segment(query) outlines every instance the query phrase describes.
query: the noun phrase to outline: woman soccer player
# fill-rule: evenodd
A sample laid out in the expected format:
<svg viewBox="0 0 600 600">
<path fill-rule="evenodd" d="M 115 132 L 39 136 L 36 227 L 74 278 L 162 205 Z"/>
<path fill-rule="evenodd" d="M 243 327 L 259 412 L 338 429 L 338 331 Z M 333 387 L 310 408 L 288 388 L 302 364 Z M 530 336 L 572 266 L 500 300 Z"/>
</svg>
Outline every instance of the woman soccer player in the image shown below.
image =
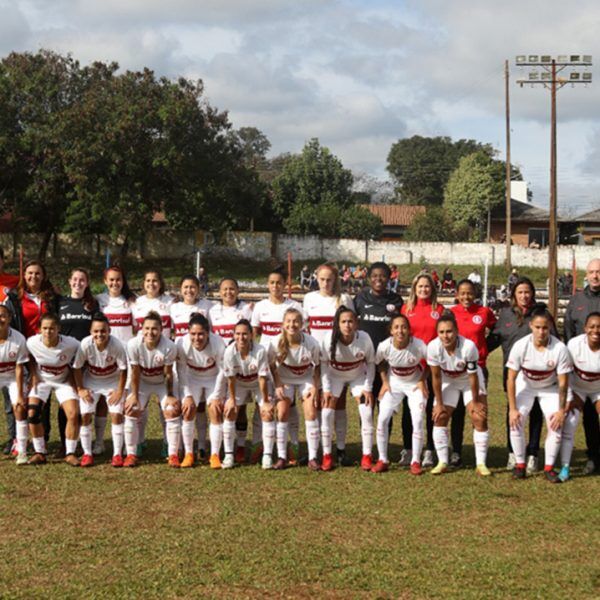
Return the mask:
<svg viewBox="0 0 600 600">
<path fill-rule="evenodd" d="M 124 433 L 123 424 L 124 394 L 127 376 L 127 356 L 125 346 L 115 337 L 111 335 L 107 317 L 103 313 L 99 312 L 93 315 L 89 336 L 83 339 L 73 364 L 75 381 L 79 396 L 79 405 L 82 422 L 80 430 L 80 439 L 84 455 L 81 460 L 81 467 L 91 467 L 94 463 L 92 448 L 92 435 L 91 422 L 101 398 L 106 402 L 111 418 L 111 427 L 113 446 L 112 467 L 123 467 L 122 453 Z"/>
<path fill-rule="evenodd" d="M 284 298 L 285 277 L 280 271 L 271 271 L 268 276 L 267 283 L 269 297 L 260 301 L 256 304 L 252 313 L 251 321 L 255 338 L 266 348 L 281 332 L 282 323 L 284 314 L 290 307 L 302 312 L 302 306 L 296 301 L 290 298 Z M 291 462 L 295 463 L 298 458 L 298 445 L 299 417 L 296 405 L 292 404 L 288 412 L 289 422 L 288 420 L 291 445 Z"/>
<path fill-rule="evenodd" d="M 213 333 L 221 337 L 226 345 L 232 340 L 236 324 L 243 319 L 250 321 L 252 317 L 252 305 L 239 300 L 239 284 L 234 278 L 223 278 L 219 285 L 219 293 L 221 302 L 215 303 L 209 312 L 209 319 Z M 246 448 L 246 436 L 248 427 L 246 403 L 238 408 L 238 415 L 236 425 L 236 442 L 235 461 L 239 464 L 245 462 Z M 252 444 L 252 450 L 251 462 L 257 462 L 260 458 L 259 450 L 262 433 L 262 423 L 259 413 L 255 411 L 253 419 Z"/>
<path fill-rule="evenodd" d="M 526 478 L 524 425 L 531 410 L 535 399 L 538 398 L 540 406 L 546 420 L 548 431 L 545 443 L 545 476 L 549 482 L 557 483 L 561 481 L 553 468 L 560 448 L 562 427 L 565 421 L 569 388 L 568 384 L 569 374 L 572 370 L 571 360 L 566 346 L 551 334 L 554 324 L 552 317 L 545 307 L 533 308 L 529 325 L 531 333 L 515 343 L 510 352 L 506 365 L 508 369 L 507 390 L 509 409 L 510 437 L 516 461 L 513 476 L 518 479 Z"/>
<path fill-rule="evenodd" d="M 198 278 L 194 275 L 185 275 L 180 282 L 180 293 L 182 300 L 172 304 L 170 308 L 170 313 L 175 339 L 182 338 L 188 333 L 190 317 L 194 314 L 200 314 L 207 318 L 214 303 L 205 298 L 200 297 L 200 284 Z"/>
<path fill-rule="evenodd" d="M 401 312 L 409 319 L 412 335 L 416 338 L 420 339 L 427 345 L 437 337 L 437 322 L 443 311 L 443 307 L 437 301 L 437 287 L 431 276 L 426 273 L 421 273 L 413 279 L 408 300 L 402 307 Z M 422 463 L 422 467 L 430 467 L 434 465 L 433 422 L 432 414 L 434 401 L 433 388 L 429 379 L 428 386 L 429 392 L 426 409 L 427 435 L 427 441 Z M 407 466 L 420 457 L 415 457 L 411 447 L 412 439 L 412 422 L 408 410 L 408 401 L 404 400 L 402 426 L 405 451 L 401 452 L 400 466 Z"/>
<path fill-rule="evenodd" d="M 592 312 L 586 318 L 583 334 L 570 339 L 567 346 L 572 360 L 573 370 L 570 376 L 570 384 L 573 396 L 567 406 L 567 416 L 563 427 L 561 448 L 560 452 L 561 468 L 558 477 L 564 482 L 570 478 L 570 462 L 574 444 L 574 437 L 586 399 L 589 398 L 591 402 L 595 404 L 597 410 L 600 414 L 600 312 Z"/>
<path fill-rule="evenodd" d="M 486 465 L 489 438 L 487 415 L 487 400 L 483 374 L 477 363 L 479 358 L 477 348 L 473 342 L 459 335 L 455 319 L 451 314 L 441 315 L 437 322 L 437 338 L 427 346 L 427 362 L 431 370 L 432 384 L 435 400 L 432 416 L 434 421 L 433 438 L 439 462 L 431 471 L 435 476 L 446 472 L 448 467 L 448 430 L 447 426 L 461 394 L 473 425 L 473 437 L 477 473 L 482 476 L 492 475 Z"/>
<path fill-rule="evenodd" d="M 275 469 L 284 469 L 287 463 L 287 432 L 290 407 L 297 397 L 302 399 L 304 410 L 307 442 L 309 454 L 308 469 L 315 471 L 321 470 L 317 458 L 319 442 L 319 426 L 317 418 L 317 396 L 320 378 L 320 346 L 312 336 L 302 332 L 304 319 L 301 310 L 289 307 L 284 313 L 281 333 L 270 340 L 267 350 L 272 375 L 273 375 L 277 408 L 277 419 L 276 438 L 279 457 Z"/>
<path fill-rule="evenodd" d="M 271 469 L 273 465 L 272 455 L 275 438 L 274 408 L 269 398 L 268 389 L 269 368 L 266 351 L 262 346 L 252 341 L 252 328 L 250 322 L 246 319 L 241 319 L 234 328 L 234 338 L 225 351 L 223 362 L 223 369 L 228 385 L 228 396 L 224 409 L 223 435 L 225 454 L 222 468 L 233 468 L 235 462 L 233 453 L 235 436 L 234 431 L 239 408 L 251 401 L 253 394 L 259 407 L 262 421 L 262 438 L 263 446 L 262 469 Z"/>
<path fill-rule="evenodd" d="M 362 450 L 361 469 L 366 470 L 372 469 L 373 423 L 373 400 L 372 387 L 375 370 L 375 353 L 370 337 L 358 329 L 357 317 L 351 309 L 341 305 L 335 313 L 332 331 L 326 336 L 321 345 L 321 357 L 323 396 L 322 422 L 321 429 L 323 452 L 322 470 L 329 471 L 333 468 L 332 452 L 332 432 L 335 407 L 347 385 L 358 405 L 361 424 Z"/>
<path fill-rule="evenodd" d="M 193 314 L 189 322 L 188 333 L 176 340 L 177 352 L 177 371 L 181 393 L 183 418 L 182 435 L 186 456 L 181 464 L 183 468 L 192 467 L 194 463 L 193 445 L 196 414 L 200 406 L 205 416 L 207 405 L 211 421 L 210 430 L 210 438 L 211 448 L 210 465 L 212 469 L 221 468 L 221 462 L 219 457 L 223 434 L 222 419 L 223 415 L 222 406 L 225 396 L 225 384 L 222 369 L 225 344 L 219 336 L 211 333 L 208 320 L 203 314 Z"/>
<path fill-rule="evenodd" d="M 303 307 L 308 320 L 309 333 L 321 344 L 327 335 L 332 331 L 335 315 L 338 308 L 343 305 L 354 311 L 354 305 L 350 295 L 341 292 L 341 284 L 338 270 L 336 266 L 328 262 L 317 267 L 315 272 L 319 289 L 306 294 L 303 301 Z M 341 394 L 335 410 L 335 427 L 337 454 L 338 461 L 343 467 L 351 464 L 345 453 L 347 428 L 346 395 Z"/>
<path fill-rule="evenodd" d="M 28 433 L 26 389 L 26 374 L 25 367 L 29 361 L 29 356 L 26 343 L 26 338 L 18 331 L 10 327 L 12 312 L 6 305 L 0 305 L 0 388 L 7 388 L 16 422 L 16 438 L 17 448 L 16 465 L 27 465 L 27 449 Z"/>
<path fill-rule="evenodd" d="M 376 473 L 388 471 L 389 466 L 388 455 L 389 423 L 394 413 L 398 411 L 405 397 L 407 398 L 413 424 L 412 437 L 413 459 L 410 466 L 411 473 L 415 475 L 422 474 L 420 459 L 423 442 L 423 423 L 428 392 L 425 379 L 426 371 L 422 366 L 426 360 L 427 350 L 425 343 L 421 340 L 412 336 L 408 318 L 403 315 L 395 315 L 390 324 L 390 337 L 380 343 L 377 349 L 375 361 L 382 379 L 382 385 L 379 394 L 380 401 L 377 428 L 377 443 L 379 459 L 371 470 Z"/>
<path fill-rule="evenodd" d="M 137 465 L 136 447 L 138 442 L 138 421 L 144 413 L 147 413 L 149 399 L 153 394 L 158 397 L 161 411 L 166 425 L 166 434 L 168 445 L 168 462 L 171 467 L 180 468 L 178 454 L 181 431 L 181 404 L 176 396 L 173 369 L 177 353 L 175 345 L 162 334 L 162 317 L 157 313 L 151 310 L 143 320 L 140 335 L 130 340 L 127 346 L 127 352 L 130 369 L 129 393 L 125 403 L 125 424 L 124 431 L 127 454 L 123 467 L 133 467 Z"/>
<path fill-rule="evenodd" d="M 488 374 L 486 363 L 488 352 L 486 336 L 494 327 L 497 319 L 491 309 L 475 302 L 476 296 L 476 286 L 470 279 L 464 279 L 458 282 L 456 293 L 456 299 L 459 303 L 449 308 L 456 320 L 459 334 L 475 343 L 479 356 L 478 364 L 482 371 L 486 388 L 487 390 Z M 461 398 L 452 416 L 451 430 L 452 452 L 450 459 L 450 466 L 459 467 L 462 463 L 462 450 L 465 410 L 464 402 Z"/>
<path fill-rule="evenodd" d="M 130 290 L 125 274 L 121 268 L 117 266 L 112 266 L 104 271 L 104 281 L 107 291 L 96 296 L 100 310 L 106 315 L 111 329 L 111 335 L 115 337 L 125 344 L 134 336 L 133 325 L 132 307 L 135 303 L 136 299 L 136 295 Z"/>
<path fill-rule="evenodd" d="M 70 365 L 79 347 L 79 342 L 71 337 L 60 335 L 60 324 L 57 315 L 48 313 L 42 316 L 40 323 L 41 333 L 31 337 L 26 341 L 30 356 L 31 377 L 28 404 L 28 413 L 35 454 L 29 459 L 29 464 L 44 464 L 46 460 L 46 450 L 43 426 L 41 422 L 42 405 L 49 397 L 53 390 L 67 417 L 66 434 L 66 452 L 65 461 L 72 466 L 79 466 L 79 461 L 75 455 L 78 439 L 80 414 L 78 396 L 73 384 L 74 383 Z"/>
<path fill-rule="evenodd" d="M 138 297 L 132 309 L 135 324 L 138 331 L 140 333 L 145 318 L 148 313 L 152 311 L 160 315 L 162 326 L 162 334 L 168 341 L 171 337 L 171 328 L 172 328 L 170 311 L 173 300 L 171 296 L 165 293 L 166 286 L 161 273 L 155 270 L 149 270 L 144 274 L 143 285 L 144 295 Z"/>
</svg>

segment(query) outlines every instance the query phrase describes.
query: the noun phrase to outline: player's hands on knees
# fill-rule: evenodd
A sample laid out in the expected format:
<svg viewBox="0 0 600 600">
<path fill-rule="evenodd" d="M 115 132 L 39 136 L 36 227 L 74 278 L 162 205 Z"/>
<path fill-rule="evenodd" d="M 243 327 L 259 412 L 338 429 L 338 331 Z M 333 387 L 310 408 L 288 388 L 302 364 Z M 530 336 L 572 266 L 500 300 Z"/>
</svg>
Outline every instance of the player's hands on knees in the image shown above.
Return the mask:
<svg viewBox="0 0 600 600">
<path fill-rule="evenodd" d="M 557 431 L 561 429 L 565 421 L 566 413 L 564 409 L 560 409 L 552 414 L 549 420 L 549 426 L 553 431 Z"/>
<path fill-rule="evenodd" d="M 80 399 L 88 404 L 92 404 L 93 400 L 93 399 L 92 395 L 88 389 L 84 388 L 78 388 L 78 394 Z"/>
<path fill-rule="evenodd" d="M 390 392 L 390 389 L 389 384 L 385 383 L 387 384 L 382 384 L 381 388 L 378 395 L 378 399 L 381 400 L 384 396 L 386 393 Z"/>
<path fill-rule="evenodd" d="M 370 391 L 364 391 L 363 394 L 364 402 L 366 406 L 372 407 L 374 404 L 374 397 L 372 392 Z"/>
<path fill-rule="evenodd" d="M 122 394 L 118 394 L 118 390 L 111 390 L 108 395 L 106 399 L 108 404 L 113 406 L 119 404 Z"/>
<path fill-rule="evenodd" d="M 323 391 L 322 400 L 323 398 L 323 405 L 324 407 L 333 408 L 335 407 L 335 401 L 334 397 L 332 393 L 327 391 Z"/>
<path fill-rule="evenodd" d="M 516 429 L 520 427 L 522 419 L 521 413 L 516 409 L 509 409 L 509 424 L 512 429 Z"/>
<path fill-rule="evenodd" d="M 445 415 L 447 415 L 447 411 L 445 406 L 444 405 L 439 403 L 435 403 L 433 407 L 432 413 L 432 417 L 434 421 L 438 419 L 439 419 Z"/>
<path fill-rule="evenodd" d="M 194 401 L 192 396 L 187 396 L 183 399 L 182 408 L 182 412 L 185 417 L 189 417 L 194 413 L 195 405 Z"/>
<path fill-rule="evenodd" d="M 314 408 L 318 408 L 318 397 L 317 390 L 315 386 L 311 386 L 307 392 L 304 398 L 304 400 L 311 404 Z"/>
</svg>

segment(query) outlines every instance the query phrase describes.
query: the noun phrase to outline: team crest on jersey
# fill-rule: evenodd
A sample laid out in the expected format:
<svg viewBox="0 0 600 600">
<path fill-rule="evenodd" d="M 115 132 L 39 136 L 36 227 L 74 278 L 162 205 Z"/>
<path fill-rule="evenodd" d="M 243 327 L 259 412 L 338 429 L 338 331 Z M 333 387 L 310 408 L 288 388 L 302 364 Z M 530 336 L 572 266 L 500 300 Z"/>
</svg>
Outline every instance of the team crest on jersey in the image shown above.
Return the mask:
<svg viewBox="0 0 600 600">
<path fill-rule="evenodd" d="M 243 317 L 243 313 L 238 311 L 237 313 L 236 311 L 236 318 L 238 321 L 242 319 Z"/>
<path fill-rule="evenodd" d="M 257 370 L 257 365 L 255 363 L 251 363 L 248 368 L 250 372 L 256 372 Z"/>
<path fill-rule="evenodd" d="M 416 360 L 414 356 L 409 356 L 407 360 L 408 364 L 412 365 L 413 364 L 417 361 Z"/>
<path fill-rule="evenodd" d="M 456 367 L 459 369 L 464 369 L 466 365 L 464 361 L 461 360 L 456 363 Z"/>
<path fill-rule="evenodd" d="M 13 359 L 14 358 L 18 355 L 17 354 L 14 350 L 9 352 L 9 358 Z"/>
<path fill-rule="evenodd" d="M 109 364 L 113 363 L 115 359 L 111 356 L 110 355 L 106 357 L 106 363 Z"/>
<path fill-rule="evenodd" d="M 365 357 L 365 353 L 363 351 L 359 350 L 356 354 L 357 359 L 363 359 Z"/>
<path fill-rule="evenodd" d="M 65 361 L 67 357 L 66 354 L 62 353 L 59 356 L 59 360 L 61 361 Z"/>
<path fill-rule="evenodd" d="M 550 368 L 554 368 L 555 366 L 555 361 L 553 360 L 548 360 L 547 362 L 547 366 Z"/>
<path fill-rule="evenodd" d="M 167 307 L 166 306 L 164 303 L 159 303 L 159 310 L 164 311 L 165 311 Z"/>
<path fill-rule="evenodd" d="M 472 321 L 473 323 L 478 325 L 482 323 L 483 321 L 482 317 L 479 315 L 475 315 L 472 317 Z"/>
<path fill-rule="evenodd" d="M 440 317 L 440 315 L 438 311 L 432 311 L 430 314 L 431 318 L 435 320 L 438 320 Z"/>
<path fill-rule="evenodd" d="M 156 355 L 154 358 L 154 363 L 158 366 L 164 364 L 164 360 L 163 356 L 159 355 Z"/>
<path fill-rule="evenodd" d="M 206 361 L 207 366 L 212 366 L 214 363 L 215 362 L 213 358 L 212 357 L 208 357 Z"/>
<path fill-rule="evenodd" d="M 389 304 L 387 305 L 386 306 L 386 310 L 391 313 L 396 311 L 396 306 L 393 304 Z"/>
</svg>

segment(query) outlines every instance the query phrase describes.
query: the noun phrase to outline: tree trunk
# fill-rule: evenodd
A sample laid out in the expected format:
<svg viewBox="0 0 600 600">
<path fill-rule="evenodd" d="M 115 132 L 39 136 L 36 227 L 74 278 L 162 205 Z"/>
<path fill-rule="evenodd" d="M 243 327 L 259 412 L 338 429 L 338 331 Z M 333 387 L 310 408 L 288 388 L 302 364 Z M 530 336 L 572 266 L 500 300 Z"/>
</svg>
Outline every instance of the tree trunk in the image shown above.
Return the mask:
<svg viewBox="0 0 600 600">
<path fill-rule="evenodd" d="M 54 232 L 54 228 L 52 224 L 50 224 L 44 233 L 42 243 L 39 250 L 38 255 L 38 260 L 43 261 L 45 260 L 47 253 L 50 241 Z"/>
<path fill-rule="evenodd" d="M 125 260 L 127 256 L 129 248 L 129 237 L 127 234 L 124 238 L 123 242 L 120 247 L 120 260 L 122 264 Z"/>
</svg>

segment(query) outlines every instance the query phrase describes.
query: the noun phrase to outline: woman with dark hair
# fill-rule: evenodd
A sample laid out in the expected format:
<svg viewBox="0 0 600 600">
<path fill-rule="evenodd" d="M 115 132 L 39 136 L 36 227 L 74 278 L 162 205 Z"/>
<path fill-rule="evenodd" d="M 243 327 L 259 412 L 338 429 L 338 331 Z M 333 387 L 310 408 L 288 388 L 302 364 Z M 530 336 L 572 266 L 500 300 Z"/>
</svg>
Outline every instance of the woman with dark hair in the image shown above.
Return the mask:
<svg viewBox="0 0 600 600">
<path fill-rule="evenodd" d="M 170 308 L 170 313 L 175 339 L 183 337 L 188 333 L 190 317 L 194 314 L 200 314 L 207 318 L 210 310 L 213 306 L 213 302 L 200 296 L 201 290 L 199 279 L 194 275 L 186 275 L 181 279 L 180 286 L 180 292 L 181 300 L 172 304 Z"/>
<path fill-rule="evenodd" d="M 136 300 L 136 296 L 129 287 L 125 273 L 119 266 L 114 265 L 104 270 L 104 282 L 107 291 L 98 295 L 97 298 L 100 310 L 107 316 L 111 330 L 111 334 L 125 344 L 134 336 L 133 323 L 132 308 Z"/>
<path fill-rule="evenodd" d="M 518 277 L 511 288 L 510 301 L 510 306 L 502 309 L 499 314 L 497 322 L 487 340 L 489 353 L 501 345 L 503 356 L 503 385 L 505 393 L 508 371 L 506 364 L 511 350 L 516 341 L 530 334 L 529 323 L 531 319 L 531 312 L 536 305 L 535 294 L 536 290 L 532 281 L 526 277 Z M 537 399 L 533 405 L 529 418 L 529 441 L 526 449 L 527 459 L 527 472 L 532 473 L 537 470 L 538 456 L 543 420 L 542 412 Z M 507 469 L 512 470 L 515 466 L 515 457 L 511 443 L 509 417 L 507 408 L 506 426 L 507 444 L 509 454 L 508 458 Z"/>
<path fill-rule="evenodd" d="M 160 315 L 162 322 L 162 334 L 166 339 L 171 339 L 171 329 L 172 325 L 171 320 L 170 309 L 174 299 L 168 294 L 166 294 L 166 287 L 164 279 L 161 273 L 156 270 L 149 270 L 144 273 L 143 286 L 144 295 L 138 297 L 133 307 L 133 315 L 136 328 L 141 330 L 146 315 L 151 311 L 155 312 Z"/>
</svg>

